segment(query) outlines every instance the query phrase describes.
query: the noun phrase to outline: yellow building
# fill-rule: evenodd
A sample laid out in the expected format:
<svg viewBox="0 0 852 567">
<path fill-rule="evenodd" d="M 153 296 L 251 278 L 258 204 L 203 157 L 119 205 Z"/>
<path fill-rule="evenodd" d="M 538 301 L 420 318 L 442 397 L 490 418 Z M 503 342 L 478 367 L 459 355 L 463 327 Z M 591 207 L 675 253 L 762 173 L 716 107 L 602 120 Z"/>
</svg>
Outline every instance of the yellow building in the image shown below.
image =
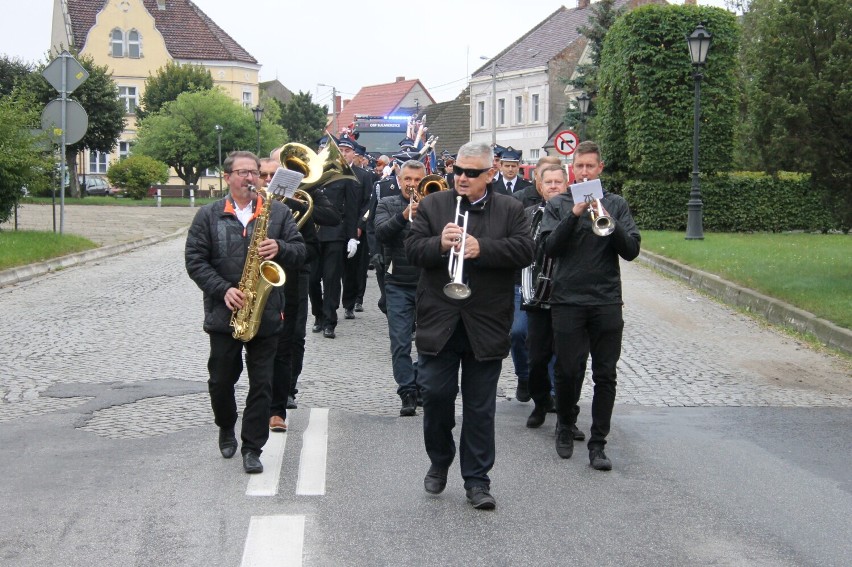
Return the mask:
<svg viewBox="0 0 852 567">
<path fill-rule="evenodd" d="M 93 58 L 95 63 L 109 67 L 127 111 L 127 122 L 116 151 L 111 154 L 88 152 L 82 158 L 86 175 L 101 175 L 106 173 L 110 163 L 128 155 L 131 141 L 137 136 L 135 110 L 143 94 L 146 78 L 170 62 L 201 65 L 210 70 L 214 84 L 247 107 L 255 106 L 259 100 L 258 81 L 260 66 L 255 59 L 190 0 L 54 0 L 51 44 L 55 53 L 68 48 Z M 206 188 L 219 180 L 214 171 L 211 176 L 199 179 L 199 186 Z M 182 184 L 181 180 L 174 175 L 169 183 Z"/>
</svg>

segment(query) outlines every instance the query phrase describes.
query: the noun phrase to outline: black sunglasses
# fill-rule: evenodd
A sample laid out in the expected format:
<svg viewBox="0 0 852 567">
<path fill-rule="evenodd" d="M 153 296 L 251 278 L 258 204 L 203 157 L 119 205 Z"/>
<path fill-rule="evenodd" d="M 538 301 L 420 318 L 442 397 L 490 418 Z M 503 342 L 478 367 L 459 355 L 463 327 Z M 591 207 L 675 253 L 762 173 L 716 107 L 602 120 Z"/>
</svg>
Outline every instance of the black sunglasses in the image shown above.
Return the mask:
<svg viewBox="0 0 852 567">
<path fill-rule="evenodd" d="M 452 167 L 454 175 L 459 176 L 464 175 L 471 179 L 478 177 L 485 172 L 490 170 L 490 167 L 480 169 L 468 168 L 464 168 L 454 165 Z"/>
</svg>

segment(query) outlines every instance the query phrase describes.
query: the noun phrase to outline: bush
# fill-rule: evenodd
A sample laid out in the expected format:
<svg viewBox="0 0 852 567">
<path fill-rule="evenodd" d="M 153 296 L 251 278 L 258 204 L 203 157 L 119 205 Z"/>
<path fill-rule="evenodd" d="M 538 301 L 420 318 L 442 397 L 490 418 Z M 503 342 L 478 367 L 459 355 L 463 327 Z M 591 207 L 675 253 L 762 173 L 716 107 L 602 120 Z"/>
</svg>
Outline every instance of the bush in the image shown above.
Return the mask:
<svg viewBox="0 0 852 567">
<path fill-rule="evenodd" d="M 167 164 L 144 155 L 134 155 L 111 165 L 107 173 L 110 183 L 123 189 L 126 195 L 133 199 L 140 200 L 146 197 L 149 188 L 152 184 L 166 182 L 169 177 L 169 168 Z"/>
<path fill-rule="evenodd" d="M 797 230 L 810 231 L 850 230 L 841 221 L 839 215 L 824 207 L 821 193 L 815 190 L 808 175 L 788 173 L 773 177 L 760 173 L 742 172 L 700 178 L 700 187 L 703 204 L 703 228 L 710 232 L 776 232 Z M 625 181 L 622 190 L 640 229 L 682 231 L 686 229 L 688 202 L 692 182 Z"/>
</svg>

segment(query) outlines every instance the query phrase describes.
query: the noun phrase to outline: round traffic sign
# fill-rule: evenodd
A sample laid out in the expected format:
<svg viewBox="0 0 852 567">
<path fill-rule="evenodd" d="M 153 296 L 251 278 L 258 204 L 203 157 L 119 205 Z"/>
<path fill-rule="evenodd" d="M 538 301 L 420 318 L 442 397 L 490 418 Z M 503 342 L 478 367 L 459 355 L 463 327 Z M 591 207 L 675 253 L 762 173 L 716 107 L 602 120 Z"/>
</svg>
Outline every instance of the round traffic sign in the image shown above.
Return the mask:
<svg viewBox="0 0 852 567">
<path fill-rule="evenodd" d="M 88 115 L 80 103 L 71 99 L 66 99 L 66 106 L 65 123 L 66 144 L 73 144 L 81 140 L 88 130 Z M 46 105 L 41 116 L 42 129 L 52 133 L 55 138 L 54 143 L 60 143 L 62 132 L 62 99 L 54 99 Z"/>
<path fill-rule="evenodd" d="M 556 151 L 563 155 L 567 156 L 573 154 L 580 141 L 579 136 L 572 131 L 568 130 L 560 131 L 555 138 L 554 144 Z"/>
</svg>

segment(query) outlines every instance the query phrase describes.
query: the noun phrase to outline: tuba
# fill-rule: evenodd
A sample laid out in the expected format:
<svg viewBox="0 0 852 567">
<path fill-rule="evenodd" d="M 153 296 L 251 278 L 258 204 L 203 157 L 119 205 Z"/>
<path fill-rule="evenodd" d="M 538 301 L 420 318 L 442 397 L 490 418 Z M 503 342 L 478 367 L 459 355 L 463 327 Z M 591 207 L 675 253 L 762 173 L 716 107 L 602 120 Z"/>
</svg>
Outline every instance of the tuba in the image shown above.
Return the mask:
<svg viewBox="0 0 852 567">
<path fill-rule="evenodd" d="M 543 217 L 544 206 L 540 206 L 533 214 L 531 221 L 531 235 L 535 243 L 535 252 L 533 263 L 522 270 L 521 282 L 522 302 L 522 310 L 549 309 L 549 300 L 552 288 L 552 280 L 553 260 L 544 253 L 544 248 L 541 239 L 541 225 Z"/>
<path fill-rule="evenodd" d="M 317 153 L 305 145 L 298 143 L 289 143 L 271 152 L 271 157 L 278 160 L 284 168 L 304 175 L 303 179 L 291 198 L 298 201 L 308 208 L 303 216 L 300 211 L 293 211 L 293 215 L 299 229 L 306 223 L 313 210 L 313 200 L 310 194 L 313 190 L 334 181 L 345 179 L 356 179 L 351 167 L 347 164 L 333 138 L 329 136 L 329 143 L 321 152 Z M 286 201 L 287 196 L 275 194 L 275 198 L 282 201 Z"/>
<path fill-rule="evenodd" d="M 440 175 L 436 174 L 432 174 L 424 177 L 420 182 L 412 194 L 415 200 L 419 202 L 421 200 L 426 196 L 434 192 L 445 191 L 449 189 L 448 182 Z"/>
<path fill-rule="evenodd" d="M 245 297 L 245 302 L 243 307 L 234 311 L 229 324 L 233 329 L 233 337 L 244 342 L 252 340 L 259 330 L 265 305 L 269 294 L 273 288 L 283 286 L 286 278 L 283 268 L 275 262 L 262 259 L 258 252 L 258 248 L 261 242 L 267 238 L 268 224 L 271 208 L 271 200 L 264 189 L 258 187 L 257 191 L 258 197 L 263 199 L 262 209 L 256 220 L 251 240 L 249 245 L 242 275 L 238 287 Z"/>
</svg>

